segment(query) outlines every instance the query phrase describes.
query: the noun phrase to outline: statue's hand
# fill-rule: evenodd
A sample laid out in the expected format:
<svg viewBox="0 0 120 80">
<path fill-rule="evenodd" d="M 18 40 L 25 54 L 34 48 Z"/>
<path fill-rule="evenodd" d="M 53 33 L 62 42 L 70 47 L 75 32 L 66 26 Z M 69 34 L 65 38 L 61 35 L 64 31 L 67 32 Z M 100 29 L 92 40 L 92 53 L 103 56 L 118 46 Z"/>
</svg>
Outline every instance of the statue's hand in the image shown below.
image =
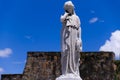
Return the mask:
<svg viewBox="0 0 120 80">
<path fill-rule="evenodd" d="M 70 13 L 66 13 L 66 11 L 63 16 L 62 14 L 60 20 L 61 18 L 61 22 L 64 22 L 69 14 Z"/>
<path fill-rule="evenodd" d="M 66 17 L 70 14 L 66 12 L 64 14 L 65 18 Z"/>
</svg>

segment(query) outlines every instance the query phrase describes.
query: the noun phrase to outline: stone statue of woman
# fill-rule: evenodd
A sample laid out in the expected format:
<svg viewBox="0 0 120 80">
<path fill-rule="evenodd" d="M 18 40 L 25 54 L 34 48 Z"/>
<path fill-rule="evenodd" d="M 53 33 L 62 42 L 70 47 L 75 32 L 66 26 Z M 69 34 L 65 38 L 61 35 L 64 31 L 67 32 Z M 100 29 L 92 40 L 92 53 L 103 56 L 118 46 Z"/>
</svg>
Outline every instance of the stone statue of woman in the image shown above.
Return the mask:
<svg viewBox="0 0 120 80">
<path fill-rule="evenodd" d="M 79 72 L 79 67 L 80 55 L 80 51 L 82 51 L 82 45 L 81 34 L 80 21 L 79 17 L 75 14 L 74 7 L 73 3 L 71 1 L 67 1 L 66 3 L 65 1 L 64 8 L 65 12 L 64 15 L 61 16 L 62 28 L 61 35 L 62 43 L 61 41 L 62 45 L 61 43 L 62 47 L 61 59 L 62 71 L 62 75 L 55 80 L 58 80 L 82 80 L 79 75 L 80 75 Z"/>
</svg>

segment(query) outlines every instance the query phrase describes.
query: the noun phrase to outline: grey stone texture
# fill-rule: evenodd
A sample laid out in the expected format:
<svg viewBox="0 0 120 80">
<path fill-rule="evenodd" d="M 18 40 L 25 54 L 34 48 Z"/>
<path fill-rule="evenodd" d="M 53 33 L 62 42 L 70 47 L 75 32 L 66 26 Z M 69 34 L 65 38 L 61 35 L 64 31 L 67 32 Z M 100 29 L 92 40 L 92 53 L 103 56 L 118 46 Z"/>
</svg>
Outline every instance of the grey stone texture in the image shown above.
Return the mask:
<svg viewBox="0 0 120 80">
<path fill-rule="evenodd" d="M 115 66 L 114 61 L 114 53 L 110 52 L 83 52 L 81 55 L 81 60 L 80 64 L 81 62 L 80 68 L 81 74 L 80 74 L 83 80 L 114 80 L 114 75 L 115 73 L 114 64 Z"/>
<path fill-rule="evenodd" d="M 115 80 L 120 80 L 120 60 L 116 60 L 115 62 L 114 60 L 115 66 L 114 67 L 116 71 L 115 74 Z"/>
<path fill-rule="evenodd" d="M 55 80 L 55 78 L 61 75 L 61 62 L 60 64 L 61 58 L 61 53 L 59 52 L 28 52 L 27 59 L 27 61 L 22 75 L 21 73 L 21 76 L 17 75 L 20 76 L 16 78 L 17 74 L 15 76 L 11 74 L 6 76 L 5 74 L 2 75 L 2 79 L 0 80 Z M 118 75 L 116 75 L 116 72 L 117 70 L 119 74 L 120 72 L 119 67 L 117 67 L 117 64 L 120 62 L 116 63 L 115 64 L 114 57 L 114 53 L 110 52 L 82 52 L 80 53 L 81 57 L 80 64 L 79 70 L 80 68 L 80 75 L 82 79 L 83 80 L 115 80 L 113 79 L 117 80 Z M 119 78 L 118 80 L 120 80 Z"/>
<path fill-rule="evenodd" d="M 2 77 L 1 80 L 21 80 L 22 78 L 22 74 L 4 74 L 0 76 Z"/>
<path fill-rule="evenodd" d="M 61 71 L 60 70 L 60 53 L 54 52 L 45 52 L 47 53 L 43 52 L 28 52 L 28 54 L 26 66 L 23 73 L 23 78 L 21 79 L 26 80 L 55 80 L 56 77 L 60 75 Z"/>
</svg>

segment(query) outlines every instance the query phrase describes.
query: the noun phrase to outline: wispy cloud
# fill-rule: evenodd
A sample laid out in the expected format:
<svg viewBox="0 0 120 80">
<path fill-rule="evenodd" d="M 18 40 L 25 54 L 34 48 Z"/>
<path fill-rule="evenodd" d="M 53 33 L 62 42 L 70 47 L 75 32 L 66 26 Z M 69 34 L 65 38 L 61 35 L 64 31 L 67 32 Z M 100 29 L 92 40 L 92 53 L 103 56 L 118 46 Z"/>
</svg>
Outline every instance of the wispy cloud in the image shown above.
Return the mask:
<svg viewBox="0 0 120 80">
<path fill-rule="evenodd" d="M 99 20 L 99 22 L 106 22 L 103 20 Z"/>
<path fill-rule="evenodd" d="M 93 15 L 95 12 L 94 10 L 90 10 L 90 11 Z"/>
<path fill-rule="evenodd" d="M 21 62 L 18 61 L 14 62 L 12 63 L 14 64 L 23 64 L 25 62 Z"/>
<path fill-rule="evenodd" d="M 104 20 L 97 17 L 92 17 L 89 21 L 90 24 L 98 22 L 102 23 L 103 21 L 104 23 Z M 96 12 L 94 10 L 90 10 L 90 13 L 93 15 L 95 15 Z"/>
<path fill-rule="evenodd" d="M 10 54 L 12 54 L 12 49 L 10 48 L 4 48 L 6 49 L 1 49 L 0 52 L 0 57 L 9 57 Z"/>
<path fill-rule="evenodd" d="M 94 23 L 98 21 L 98 17 L 94 17 L 90 19 L 89 22 L 90 24 Z"/>
<path fill-rule="evenodd" d="M 3 73 L 4 71 L 4 69 L 0 67 L 0 73 Z"/>
<path fill-rule="evenodd" d="M 26 60 L 22 61 L 17 61 L 11 62 L 14 64 L 22 64 L 26 63 Z"/>
<path fill-rule="evenodd" d="M 33 37 L 29 35 L 26 35 L 25 38 L 27 39 L 31 39 Z"/>
<path fill-rule="evenodd" d="M 120 30 L 116 30 L 114 33 L 113 31 L 109 40 L 106 40 L 105 44 L 101 46 L 99 50 L 102 51 L 113 51 L 115 54 L 116 59 L 120 58 Z"/>
<path fill-rule="evenodd" d="M 28 60 L 24 60 L 24 63 L 28 62 L 26 61 Z"/>
</svg>

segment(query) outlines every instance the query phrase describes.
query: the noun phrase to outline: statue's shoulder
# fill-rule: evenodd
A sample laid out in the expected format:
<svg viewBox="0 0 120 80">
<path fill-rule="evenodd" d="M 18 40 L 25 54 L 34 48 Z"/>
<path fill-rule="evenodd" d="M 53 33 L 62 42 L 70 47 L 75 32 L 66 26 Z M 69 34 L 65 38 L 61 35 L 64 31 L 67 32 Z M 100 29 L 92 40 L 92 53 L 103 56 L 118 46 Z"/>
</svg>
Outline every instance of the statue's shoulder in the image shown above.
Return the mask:
<svg viewBox="0 0 120 80">
<path fill-rule="evenodd" d="M 72 16 L 78 20 L 80 20 L 79 15 L 78 17 L 76 14 Z"/>
<path fill-rule="evenodd" d="M 77 25 L 80 26 L 81 22 L 80 21 L 79 15 L 78 17 L 75 13 L 74 18 L 75 20 Z"/>
<path fill-rule="evenodd" d="M 76 15 L 76 18 L 79 19 L 80 19 L 79 16 Z"/>
</svg>

